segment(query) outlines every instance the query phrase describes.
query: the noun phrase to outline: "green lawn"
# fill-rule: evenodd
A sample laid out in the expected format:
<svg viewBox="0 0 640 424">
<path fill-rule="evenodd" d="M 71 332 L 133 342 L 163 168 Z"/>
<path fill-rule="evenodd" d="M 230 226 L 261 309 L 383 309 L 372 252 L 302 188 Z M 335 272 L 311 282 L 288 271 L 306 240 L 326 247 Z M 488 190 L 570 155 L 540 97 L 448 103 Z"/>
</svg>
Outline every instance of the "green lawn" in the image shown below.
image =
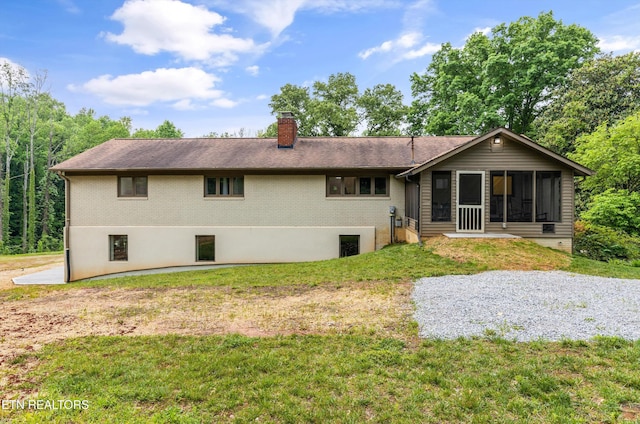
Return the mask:
<svg viewBox="0 0 640 424">
<path fill-rule="evenodd" d="M 179 423 L 219 422 L 338 422 L 342 423 L 379 422 L 526 422 L 531 423 L 614 422 L 622 411 L 640 402 L 640 344 L 613 338 L 603 338 L 592 342 L 522 343 L 494 340 L 423 341 L 412 347 L 399 340 L 360 336 L 298 336 L 258 338 L 231 335 L 224 337 L 88 337 L 48 346 L 36 356 L 39 365 L 23 385 L 36 389 L 40 399 L 72 399 L 89 401 L 87 410 L 42 411 L 34 413 L 1 413 L 17 422 L 134 422 Z"/>
<path fill-rule="evenodd" d="M 374 334 L 332 335 L 301 335 L 252 338 L 239 335 L 212 336 L 84 337 L 51 344 L 37 352 L 23 355 L 0 367 L 0 378 L 9 379 L 7 399 L 82 400 L 89 402 L 86 410 L 20 411 L 10 408 L 0 409 L 0 421 L 35 423 L 120 422 L 192 423 L 207 422 L 349 422 L 541 422 L 617 422 L 625 418 L 640 420 L 640 343 L 614 338 L 601 338 L 586 342 L 543 342 L 517 343 L 500 339 L 419 340 L 414 323 L 408 322 L 391 338 Z M 14 289 L 0 294 L 1 301 L 42 295 L 48 291 L 103 286 L 129 288 L 215 286 L 243 288 L 337 285 L 344 287 L 363 281 L 404 282 L 423 276 L 472 273 L 494 268 L 489 260 L 461 264 L 414 245 L 400 245 L 356 257 L 311 263 L 240 267 L 206 271 L 132 277 L 43 288 Z M 640 268 L 600 263 L 573 257 L 566 271 L 640 279 Z M 565 254 L 532 246 L 519 246 L 543 256 Z"/>
</svg>

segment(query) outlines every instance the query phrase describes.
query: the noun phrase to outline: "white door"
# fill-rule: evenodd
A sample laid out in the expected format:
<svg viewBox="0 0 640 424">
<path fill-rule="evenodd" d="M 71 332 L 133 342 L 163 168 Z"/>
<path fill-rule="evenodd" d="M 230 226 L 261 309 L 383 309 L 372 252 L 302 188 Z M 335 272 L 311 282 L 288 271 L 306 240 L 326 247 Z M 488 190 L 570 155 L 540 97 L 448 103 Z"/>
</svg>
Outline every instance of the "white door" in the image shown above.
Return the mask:
<svg viewBox="0 0 640 424">
<path fill-rule="evenodd" d="M 484 223 L 485 173 L 482 171 L 457 171 L 456 198 L 457 211 L 456 226 L 456 232 L 480 233 L 484 233 Z"/>
</svg>

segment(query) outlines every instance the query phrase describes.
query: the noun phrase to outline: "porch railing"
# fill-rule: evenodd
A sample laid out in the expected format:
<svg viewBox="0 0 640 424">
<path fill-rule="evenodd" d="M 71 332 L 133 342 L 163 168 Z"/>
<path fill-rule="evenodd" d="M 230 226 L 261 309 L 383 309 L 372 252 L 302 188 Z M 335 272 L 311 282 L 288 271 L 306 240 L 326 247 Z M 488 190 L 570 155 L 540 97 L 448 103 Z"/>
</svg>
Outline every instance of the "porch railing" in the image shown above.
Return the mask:
<svg viewBox="0 0 640 424">
<path fill-rule="evenodd" d="M 463 206 L 458 206 L 457 211 L 457 231 L 462 232 L 483 232 L 483 225 L 484 207 L 481 205 L 477 205 L 469 206 L 465 205 Z"/>
</svg>

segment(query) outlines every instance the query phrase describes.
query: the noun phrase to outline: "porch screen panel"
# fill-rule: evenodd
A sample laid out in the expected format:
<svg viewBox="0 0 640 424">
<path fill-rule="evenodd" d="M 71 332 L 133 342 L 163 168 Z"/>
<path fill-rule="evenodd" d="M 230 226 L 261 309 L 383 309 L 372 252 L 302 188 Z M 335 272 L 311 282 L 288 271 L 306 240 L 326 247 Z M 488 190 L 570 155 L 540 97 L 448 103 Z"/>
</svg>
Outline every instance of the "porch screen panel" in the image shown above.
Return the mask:
<svg viewBox="0 0 640 424">
<path fill-rule="evenodd" d="M 533 172 L 529 171 L 509 171 L 507 174 L 507 180 L 511 179 L 512 189 L 512 194 L 507 196 L 507 222 L 532 222 L 533 212 Z"/>
<path fill-rule="evenodd" d="M 415 182 L 407 182 L 405 186 L 405 209 L 406 217 L 414 220 L 415 230 L 419 230 L 419 184 Z"/>
<path fill-rule="evenodd" d="M 506 180 L 505 179 L 505 171 L 491 171 L 490 175 L 491 179 L 490 194 L 490 222 L 504 222 L 504 204 Z M 510 180 L 509 184 L 506 188 L 508 195 L 511 195 L 512 189 Z"/>
<path fill-rule="evenodd" d="M 451 190 L 451 171 L 434 171 L 432 174 L 432 208 L 431 215 L 432 222 L 451 222 L 451 201 L 452 197 Z"/>
<path fill-rule="evenodd" d="M 472 174 L 460 174 L 459 181 L 459 205 L 482 205 L 482 178 L 480 174 Z"/>
<path fill-rule="evenodd" d="M 552 172 L 536 172 L 536 222 L 561 222 L 561 171 L 554 171 Z"/>
</svg>

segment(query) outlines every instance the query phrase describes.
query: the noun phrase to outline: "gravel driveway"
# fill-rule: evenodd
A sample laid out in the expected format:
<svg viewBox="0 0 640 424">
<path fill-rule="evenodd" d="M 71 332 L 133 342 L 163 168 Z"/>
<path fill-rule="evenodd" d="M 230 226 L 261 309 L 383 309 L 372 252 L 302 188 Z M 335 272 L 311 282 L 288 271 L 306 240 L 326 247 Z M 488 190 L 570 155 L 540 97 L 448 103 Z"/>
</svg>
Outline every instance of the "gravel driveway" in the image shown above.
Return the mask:
<svg viewBox="0 0 640 424">
<path fill-rule="evenodd" d="M 499 336 L 516 341 L 573 339 L 586 340 L 598 335 L 619 336 L 628 339 L 640 339 L 640 280 L 628 280 L 598 277 L 555 271 L 551 272 L 537 271 L 494 271 L 473 275 L 424 278 L 415 282 L 412 298 L 416 307 L 414 316 L 419 325 L 420 336 L 446 339 L 475 336 Z"/>
</svg>

